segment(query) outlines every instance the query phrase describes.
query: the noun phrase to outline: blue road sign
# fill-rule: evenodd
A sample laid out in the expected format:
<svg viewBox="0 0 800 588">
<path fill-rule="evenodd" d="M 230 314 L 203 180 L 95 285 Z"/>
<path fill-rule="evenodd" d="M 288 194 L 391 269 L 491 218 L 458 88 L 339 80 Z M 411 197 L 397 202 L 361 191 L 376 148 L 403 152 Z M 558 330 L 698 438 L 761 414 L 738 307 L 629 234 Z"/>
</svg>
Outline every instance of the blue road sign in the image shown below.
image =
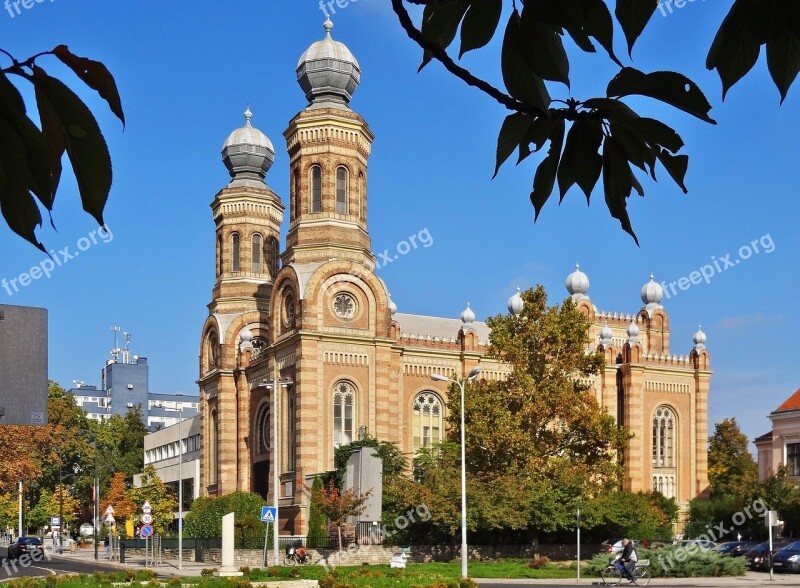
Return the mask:
<svg viewBox="0 0 800 588">
<path fill-rule="evenodd" d="M 152 536 L 154 532 L 152 525 L 146 524 L 141 527 L 140 532 L 140 536 L 146 538 Z"/>
<path fill-rule="evenodd" d="M 51 516 L 51 526 L 60 526 L 61 520 L 59 516 Z"/>
<path fill-rule="evenodd" d="M 260 517 L 262 522 L 273 523 L 275 522 L 277 512 L 277 508 L 273 507 L 262 506 L 261 513 Z"/>
</svg>

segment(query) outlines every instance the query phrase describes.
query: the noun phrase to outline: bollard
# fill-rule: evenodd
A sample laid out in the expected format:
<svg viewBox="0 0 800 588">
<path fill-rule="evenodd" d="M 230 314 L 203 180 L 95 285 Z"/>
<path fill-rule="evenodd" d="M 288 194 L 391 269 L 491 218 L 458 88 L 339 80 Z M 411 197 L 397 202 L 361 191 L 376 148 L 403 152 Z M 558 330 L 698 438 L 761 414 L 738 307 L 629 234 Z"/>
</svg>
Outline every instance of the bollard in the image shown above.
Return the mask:
<svg viewBox="0 0 800 588">
<path fill-rule="evenodd" d="M 119 544 L 119 560 L 120 564 L 124 564 L 125 562 L 125 545 L 124 541 L 120 541 Z"/>
</svg>

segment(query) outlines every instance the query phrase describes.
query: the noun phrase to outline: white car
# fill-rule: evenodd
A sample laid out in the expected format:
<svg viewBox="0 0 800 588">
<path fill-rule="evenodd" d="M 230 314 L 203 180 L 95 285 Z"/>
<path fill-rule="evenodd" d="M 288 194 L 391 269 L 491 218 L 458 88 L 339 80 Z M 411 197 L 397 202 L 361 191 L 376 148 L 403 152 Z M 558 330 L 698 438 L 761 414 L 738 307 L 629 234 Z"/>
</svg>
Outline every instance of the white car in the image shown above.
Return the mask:
<svg viewBox="0 0 800 588">
<path fill-rule="evenodd" d="M 622 544 L 622 540 L 619 540 L 614 543 L 609 545 L 606 550 L 607 553 L 612 554 L 621 553 L 624 548 Z M 634 547 L 639 544 L 639 540 L 632 540 Z"/>
</svg>

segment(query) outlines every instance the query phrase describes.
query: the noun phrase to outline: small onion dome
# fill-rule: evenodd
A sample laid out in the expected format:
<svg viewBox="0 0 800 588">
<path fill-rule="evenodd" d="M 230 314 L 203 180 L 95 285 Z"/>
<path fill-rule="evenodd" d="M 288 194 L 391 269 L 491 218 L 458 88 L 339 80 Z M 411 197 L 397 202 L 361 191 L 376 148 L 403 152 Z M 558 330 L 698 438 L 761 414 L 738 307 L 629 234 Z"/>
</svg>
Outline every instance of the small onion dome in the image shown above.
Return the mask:
<svg viewBox="0 0 800 588">
<path fill-rule="evenodd" d="M 241 180 L 254 180 L 263 182 L 274 161 L 275 153 L 273 145 L 266 135 L 251 125 L 252 113 L 248 106 L 244 114 L 246 125 L 233 131 L 224 143 L 222 150 L 222 158 L 225 165 L 234 181 Z"/>
<path fill-rule="evenodd" d="M 340 105 L 349 103 L 355 90 L 360 82 L 361 71 L 358 62 L 347 46 L 340 42 L 333 40 L 331 34 L 333 24 L 328 17 L 323 25 L 326 31 L 325 38 L 312 44 L 300 57 L 296 70 L 298 82 L 310 103 L 320 105 L 335 103 Z"/>
<path fill-rule="evenodd" d="M 509 298 L 507 305 L 509 311 L 512 315 L 516 316 L 520 314 L 523 308 L 524 304 L 523 300 L 520 293 L 520 288 L 518 287 L 515 294 Z"/>
<path fill-rule="evenodd" d="M 251 331 L 247 328 L 245 328 L 241 331 L 240 335 L 243 342 L 251 342 L 253 339 L 253 335 Z"/>
<path fill-rule="evenodd" d="M 632 345 L 638 341 L 638 337 L 640 330 L 634 319 L 633 318 L 631 322 L 627 328 L 628 342 Z"/>
<path fill-rule="evenodd" d="M 466 308 L 461 314 L 460 317 L 464 326 L 471 326 L 475 319 L 475 314 L 471 308 L 469 301 Z"/>
<path fill-rule="evenodd" d="M 576 264 L 575 271 L 568 275 L 566 279 L 566 288 L 574 301 L 581 300 L 587 298 L 586 294 L 589 288 L 589 280 L 586 274 L 581 271 L 579 264 Z"/>
<path fill-rule="evenodd" d="M 613 335 L 613 331 L 609 326 L 607 320 L 600 332 L 600 342 L 603 346 L 607 346 L 611 343 Z"/>
<path fill-rule="evenodd" d="M 398 309 L 396 304 L 394 302 L 391 297 L 391 295 L 389 295 L 388 309 L 389 309 L 391 317 L 395 315 Z"/>
<path fill-rule="evenodd" d="M 649 282 L 644 285 L 641 290 L 641 298 L 647 310 L 651 311 L 662 307 L 661 302 L 663 295 L 663 291 L 662 287 L 659 283 L 655 282 L 653 274 L 650 274 Z"/>
<path fill-rule="evenodd" d="M 705 349 L 705 343 L 707 339 L 706 334 L 702 330 L 700 326 L 698 326 L 698 331 L 694 333 L 693 337 L 694 347 L 695 351 L 700 351 Z"/>
</svg>

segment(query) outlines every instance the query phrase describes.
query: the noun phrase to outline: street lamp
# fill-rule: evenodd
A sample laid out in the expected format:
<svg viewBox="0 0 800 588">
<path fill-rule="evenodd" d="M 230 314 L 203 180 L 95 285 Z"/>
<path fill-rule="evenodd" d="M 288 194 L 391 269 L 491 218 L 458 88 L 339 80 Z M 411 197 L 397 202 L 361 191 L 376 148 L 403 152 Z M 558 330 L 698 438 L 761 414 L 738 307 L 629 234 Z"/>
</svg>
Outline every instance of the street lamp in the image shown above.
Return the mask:
<svg viewBox="0 0 800 588">
<path fill-rule="evenodd" d="M 431 374 L 431 378 L 436 381 L 455 383 L 459 386 L 461 395 L 460 399 L 461 457 L 461 524 L 462 537 L 461 550 L 462 567 L 461 572 L 462 578 L 468 578 L 467 563 L 468 559 L 467 550 L 467 520 L 466 497 L 466 474 L 465 451 L 465 420 L 464 411 L 465 383 L 474 380 L 481 373 L 481 368 L 475 367 L 469 373 L 466 378 L 460 380 L 452 379 L 440 374 L 436 373 Z"/>
<path fill-rule="evenodd" d="M 279 516 L 279 478 L 278 457 L 279 453 L 278 448 L 278 411 L 279 407 L 277 390 L 279 386 L 288 387 L 294 384 L 290 378 L 283 379 L 277 378 L 270 380 L 265 378 L 260 383 L 272 392 L 273 400 L 273 488 L 273 504 L 275 511 L 275 521 L 273 525 L 273 552 L 275 565 L 278 565 L 279 557 L 278 530 Z"/>
</svg>

